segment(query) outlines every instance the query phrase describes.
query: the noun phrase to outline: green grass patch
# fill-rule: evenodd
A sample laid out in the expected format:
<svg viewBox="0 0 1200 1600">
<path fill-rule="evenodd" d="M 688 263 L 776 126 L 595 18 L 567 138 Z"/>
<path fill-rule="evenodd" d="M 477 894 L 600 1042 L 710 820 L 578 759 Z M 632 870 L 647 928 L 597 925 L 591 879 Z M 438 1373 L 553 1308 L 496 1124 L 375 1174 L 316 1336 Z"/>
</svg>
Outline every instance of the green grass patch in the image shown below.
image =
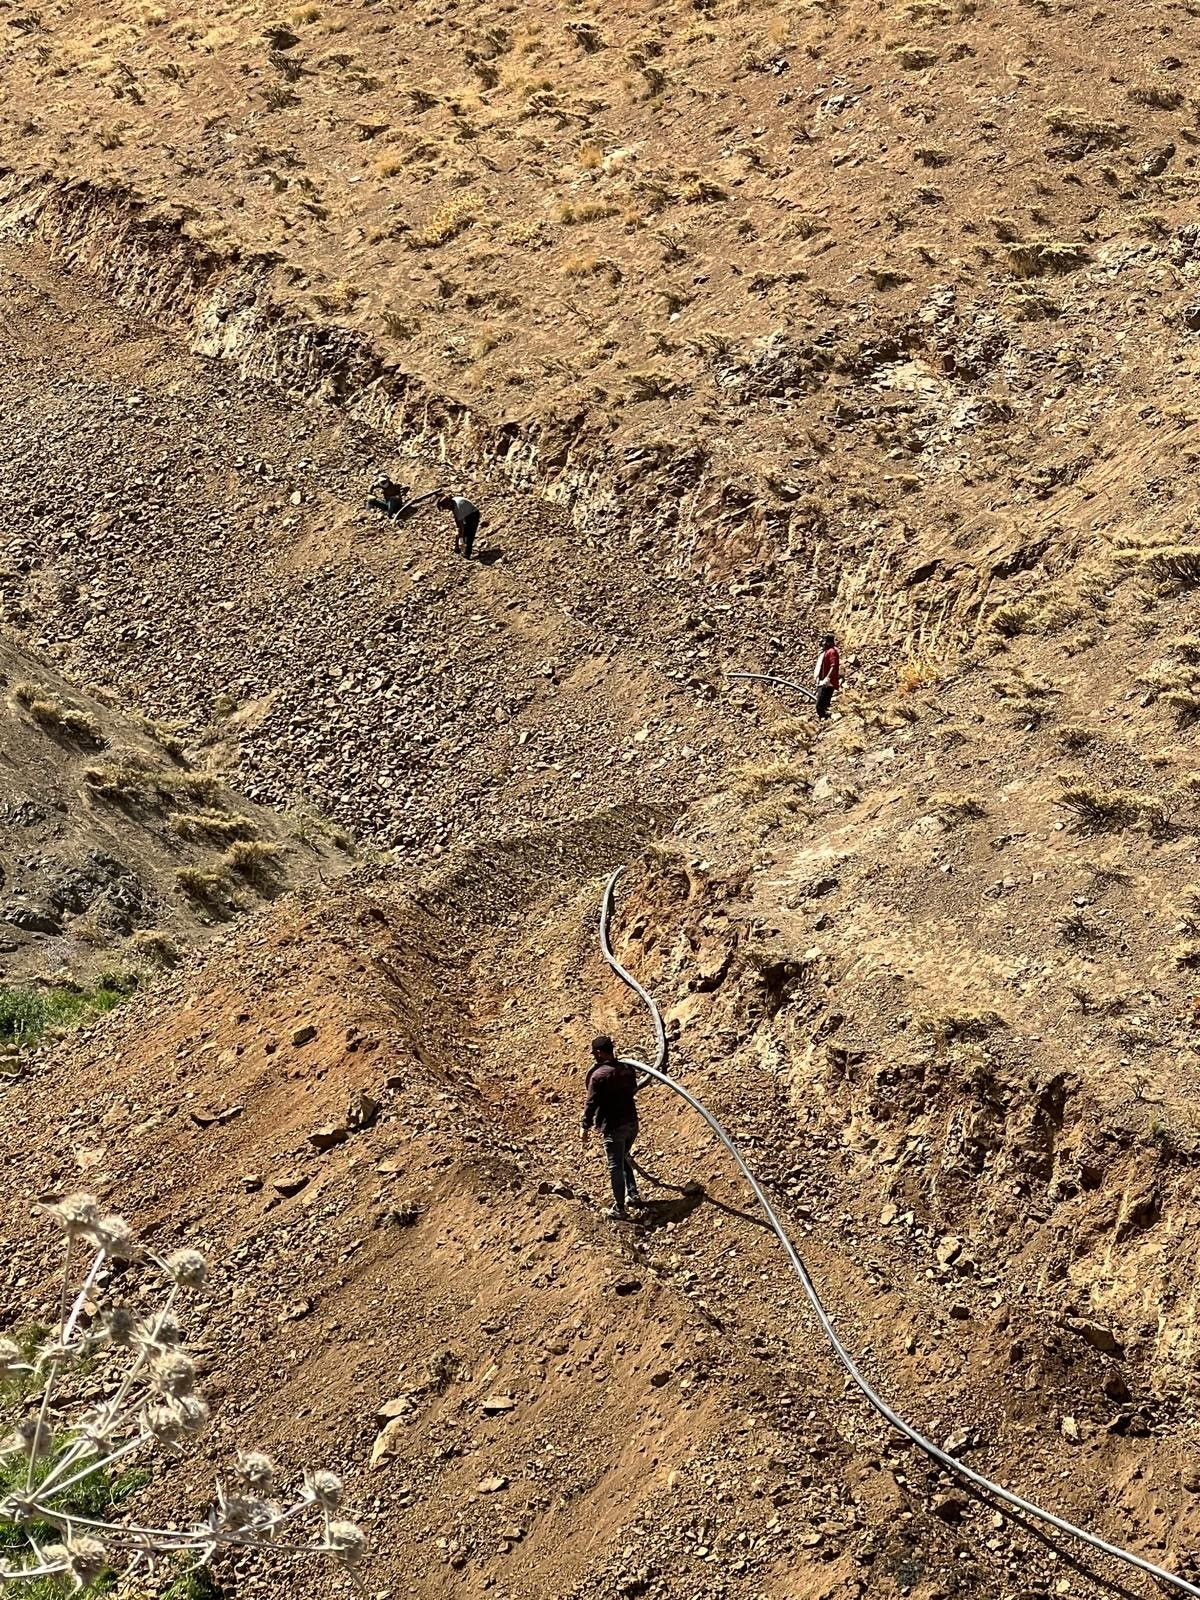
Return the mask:
<svg viewBox="0 0 1200 1600">
<path fill-rule="evenodd" d="M 138 983 L 137 974 L 103 974 L 94 987 L 65 986 L 44 990 L 28 987 L 0 988 L 0 1041 L 27 1047 L 37 1044 L 49 1031 L 76 1027 L 112 1010 L 134 992 Z"/>
</svg>

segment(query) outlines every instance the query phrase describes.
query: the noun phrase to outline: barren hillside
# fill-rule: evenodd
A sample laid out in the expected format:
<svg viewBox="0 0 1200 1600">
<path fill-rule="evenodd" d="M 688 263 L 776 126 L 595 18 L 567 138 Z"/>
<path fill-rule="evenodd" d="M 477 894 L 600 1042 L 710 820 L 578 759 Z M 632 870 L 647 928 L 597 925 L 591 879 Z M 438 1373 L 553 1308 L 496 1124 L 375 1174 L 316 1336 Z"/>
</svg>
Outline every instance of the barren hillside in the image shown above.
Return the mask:
<svg viewBox="0 0 1200 1600">
<path fill-rule="evenodd" d="M 1196 1168 L 1200 1153 L 1200 540 L 1195 529 L 1198 109 L 1189 7 L 994 3 L 665 4 L 652 11 L 333 3 L 182 8 L 0 1 L 1 596 L 5 629 L 4 912 L 17 927 L 2 984 L 97 973 L 146 931 L 203 949 L 3 1082 L 1 1330 L 52 1319 L 50 1249 L 31 1202 L 87 1186 L 160 1244 L 197 1243 L 216 1269 L 195 1327 L 215 1420 L 209 1442 L 141 1490 L 145 1502 L 190 1518 L 239 1445 L 338 1470 L 370 1537 L 369 1593 L 589 1600 L 813 1600 L 1150 1594 L 1141 1580 L 964 1492 L 848 1394 L 780 1254 L 708 1131 L 663 1089 L 643 1098 L 650 1209 L 636 1228 L 609 1223 L 599 1153 L 577 1151 L 582 1073 L 596 1030 L 637 1051 L 646 1019 L 599 958 L 595 922 L 605 875 L 623 864 L 618 946 L 665 1011 L 674 1072 L 723 1118 L 793 1229 L 842 1334 L 884 1394 L 951 1454 L 1197 1583 Z M 483 506 L 479 560 L 456 557 L 443 512 L 388 523 L 364 503 L 380 468 Z M 807 677 L 823 629 L 839 631 L 847 680 L 827 724 L 789 690 L 730 683 L 738 667 Z M 227 1595 L 328 1593 L 327 1571 L 218 1561 Z M 342 829 L 363 843 L 356 874 L 336 887 Z"/>
</svg>

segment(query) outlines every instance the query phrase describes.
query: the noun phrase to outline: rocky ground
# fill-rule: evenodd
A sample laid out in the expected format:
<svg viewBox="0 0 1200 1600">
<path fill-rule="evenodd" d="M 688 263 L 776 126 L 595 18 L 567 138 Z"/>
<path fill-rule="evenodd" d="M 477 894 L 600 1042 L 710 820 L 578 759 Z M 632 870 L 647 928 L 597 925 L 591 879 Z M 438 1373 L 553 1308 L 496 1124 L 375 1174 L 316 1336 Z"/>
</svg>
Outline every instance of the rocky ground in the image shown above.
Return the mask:
<svg viewBox="0 0 1200 1600">
<path fill-rule="evenodd" d="M 105 975 L 117 989 L 135 974 L 172 965 L 231 921 L 289 891 L 333 879 L 350 864 L 348 840 L 341 849 L 318 820 L 286 819 L 232 791 L 213 774 L 190 767 L 171 728 L 123 710 L 112 695 L 83 691 L 40 657 L 6 640 L 0 641 L 3 737 L 0 776 L 0 971 L 9 983 L 35 977 L 78 985 Z M 15 1019 L 7 1018 L 2 1032 L 7 1040 Z"/>
<path fill-rule="evenodd" d="M 599 1156 L 577 1150 L 580 1077 L 593 1032 L 640 1044 L 645 1019 L 597 956 L 595 919 L 605 875 L 624 864 L 617 940 L 667 1013 L 673 1068 L 723 1117 L 782 1209 L 848 1343 L 887 1397 L 946 1448 L 1032 1498 L 1197 1581 L 1195 1192 L 1200 945 L 1200 556 L 1195 525 L 1194 119 L 1183 13 L 1167 5 L 1108 15 L 1063 5 L 709 6 L 617 18 L 321 3 L 282 16 L 252 3 L 203 17 L 77 4 L 7 12 L 0 196 L 0 600 L 3 606 L 6 979 L 52 975 L 88 931 L 214 944 L 3 1082 L 1 1327 L 47 1317 L 52 1249 L 33 1199 L 90 1187 L 157 1243 L 201 1245 L 216 1270 L 192 1324 L 215 1417 L 208 1441 L 143 1493 L 189 1517 L 239 1445 L 337 1469 L 370 1535 L 369 1593 L 731 1600 L 1111 1594 L 1127 1577 L 1002 1516 L 905 1448 L 844 1386 L 774 1245 L 706 1130 L 664 1093 L 643 1102 L 652 1206 L 637 1229 L 605 1223 Z M 363 503 L 381 466 L 418 488 L 461 487 L 485 508 L 479 561 L 457 559 L 440 513 L 386 524 Z M 848 682 L 826 727 L 785 691 L 727 683 L 737 666 L 808 675 L 815 634 L 840 632 Z M 247 843 L 278 847 L 300 893 L 275 903 L 226 857 Z M 278 1568 L 223 1566 L 229 1596 L 280 1593 Z M 332 1582 L 315 1566 L 283 1581 L 302 1600 Z M 322 883 L 348 855 L 359 840 L 359 872 L 334 892 Z"/>
</svg>

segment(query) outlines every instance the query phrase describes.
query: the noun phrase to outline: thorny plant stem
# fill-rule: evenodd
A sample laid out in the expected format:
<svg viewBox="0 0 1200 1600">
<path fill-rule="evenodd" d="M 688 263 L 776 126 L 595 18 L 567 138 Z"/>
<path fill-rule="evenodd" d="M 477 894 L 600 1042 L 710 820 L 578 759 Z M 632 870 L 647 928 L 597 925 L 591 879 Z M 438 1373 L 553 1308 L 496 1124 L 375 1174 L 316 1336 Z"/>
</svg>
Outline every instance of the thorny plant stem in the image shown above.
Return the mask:
<svg viewBox="0 0 1200 1600">
<path fill-rule="evenodd" d="M 102 1414 L 97 1427 L 104 1430 L 110 1429 L 133 1384 L 147 1360 L 147 1352 L 156 1339 L 179 1294 L 179 1284 L 173 1284 L 166 1301 L 157 1318 L 152 1334 L 144 1343 L 125 1376 L 117 1393 Z M 60 1475 L 77 1461 L 91 1440 L 79 1439 L 49 1474 L 41 1486 L 42 1492 L 56 1487 Z M 99 1460 L 96 1465 L 103 1465 L 105 1460 Z"/>
<path fill-rule="evenodd" d="M 109 1535 L 109 1542 L 122 1543 L 122 1535 L 134 1535 L 138 1541 L 169 1541 L 173 1548 L 196 1548 L 209 1544 L 248 1545 L 256 1537 L 274 1530 L 316 1503 L 305 1497 L 275 1517 L 260 1521 L 245 1529 L 232 1533 L 206 1528 L 194 1530 L 171 1530 L 152 1528 L 131 1524 L 116 1525 L 67 1513 L 38 1503 L 35 1508 L 39 1519 L 65 1531 L 78 1526 Z M 317 1552 L 324 1546 L 303 1546 L 277 1545 L 272 1542 L 271 1548 Z M 145 1548 L 152 1552 L 156 1546 L 136 1543 L 131 1548 Z"/>
<path fill-rule="evenodd" d="M 27 1495 L 32 1491 L 40 1441 L 58 1368 L 58 1361 L 51 1362 L 47 1375 L 35 1430 L 30 1440 L 25 1487 Z M 59 1348 L 65 1347 L 67 1336 L 67 1310 L 70 1280 L 70 1269 L 74 1243 L 72 1235 L 68 1232 L 62 1270 L 57 1344 Z"/>
<path fill-rule="evenodd" d="M 118 1449 L 101 1457 L 64 1481 L 54 1483 L 49 1492 L 54 1495 L 60 1494 L 102 1469 L 109 1468 L 154 1437 L 148 1430 Z M 45 1481 L 38 1489 L 36 1503 L 47 1495 L 47 1485 Z M 68 1463 L 65 1459 L 57 1470 L 62 1471 Z"/>
</svg>

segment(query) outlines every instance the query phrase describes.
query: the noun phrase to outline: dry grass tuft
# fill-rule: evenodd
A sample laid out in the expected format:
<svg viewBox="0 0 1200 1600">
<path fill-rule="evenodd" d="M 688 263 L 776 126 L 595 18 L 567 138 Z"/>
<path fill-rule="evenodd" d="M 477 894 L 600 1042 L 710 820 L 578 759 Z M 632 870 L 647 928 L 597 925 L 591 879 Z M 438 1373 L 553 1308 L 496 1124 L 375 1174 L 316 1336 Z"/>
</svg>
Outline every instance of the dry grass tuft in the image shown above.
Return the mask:
<svg viewBox="0 0 1200 1600">
<path fill-rule="evenodd" d="M 175 877 L 177 887 L 186 897 L 203 905 L 210 906 L 222 903 L 228 887 L 227 880 L 221 872 L 207 871 L 193 867 L 185 867 L 177 870 Z"/>
<path fill-rule="evenodd" d="M 207 810 L 193 813 L 178 813 L 171 818 L 171 829 L 180 837 L 193 842 L 208 842 L 225 845 L 235 841 L 253 839 L 257 832 L 257 826 L 253 819 L 245 816 L 226 813 L 216 810 Z"/>
<path fill-rule="evenodd" d="M 1104 119 L 1097 118 L 1087 111 L 1079 108 L 1061 107 L 1047 111 L 1045 119 L 1048 127 L 1051 132 L 1083 142 L 1088 149 L 1118 148 L 1128 142 L 1129 130 L 1127 125 Z"/>
<path fill-rule="evenodd" d="M 732 792 L 739 797 L 750 799 L 761 799 L 774 789 L 790 786 L 808 786 L 808 779 L 804 768 L 795 762 L 784 759 L 774 759 L 767 761 L 746 763 L 735 771 L 731 787 Z"/>
<path fill-rule="evenodd" d="M 995 1010 L 980 1009 L 924 1013 L 915 1020 L 916 1030 L 942 1046 L 952 1043 L 977 1042 L 986 1038 L 992 1033 L 1008 1025 Z"/>
<path fill-rule="evenodd" d="M 930 796 L 926 803 L 928 811 L 949 827 L 985 817 L 987 813 L 985 805 L 976 795 L 948 792 L 939 792 Z"/>
<path fill-rule="evenodd" d="M 1007 253 L 1015 276 L 1024 279 L 1071 272 L 1088 263 L 1090 257 L 1084 244 L 1050 240 L 1033 240 L 1009 246 Z"/>
<path fill-rule="evenodd" d="M 941 680 L 942 672 L 939 664 L 930 660 L 911 659 L 899 665 L 898 674 L 898 683 L 901 694 L 908 695 L 932 686 Z"/>
<path fill-rule="evenodd" d="M 406 237 L 408 247 L 414 249 L 431 249 L 440 247 L 455 238 L 479 220 L 478 206 L 475 200 L 467 195 L 461 195 L 447 200 L 435 210 L 422 228 L 410 232 Z"/>
<path fill-rule="evenodd" d="M 131 936 L 126 947 L 134 960 L 166 968 L 175 967 L 181 959 L 181 953 L 178 946 L 170 936 L 159 930 L 140 930 Z"/>
<path fill-rule="evenodd" d="M 62 736 L 93 749 L 103 748 L 107 742 L 96 719 L 89 714 L 63 705 L 53 694 L 28 682 L 21 682 L 13 687 L 12 696 L 15 702 L 25 710 L 30 721 L 48 732 Z"/>
<path fill-rule="evenodd" d="M 1137 105 L 1164 110 L 1175 110 L 1183 105 L 1185 97 L 1182 91 L 1166 84 L 1144 83 L 1130 86 L 1127 92 L 1129 100 Z"/>
<path fill-rule="evenodd" d="M 1102 789 L 1091 785 L 1083 779 L 1066 783 L 1054 803 L 1073 813 L 1078 828 L 1086 832 L 1117 831 L 1143 825 L 1153 834 L 1161 834 L 1169 825 L 1169 818 L 1162 800 L 1125 789 Z"/>
<path fill-rule="evenodd" d="M 283 851 L 280 846 L 264 841 L 253 840 L 234 843 L 223 858 L 223 866 L 227 871 L 242 877 L 258 889 L 270 889 L 277 885 L 282 869 Z"/>
</svg>

